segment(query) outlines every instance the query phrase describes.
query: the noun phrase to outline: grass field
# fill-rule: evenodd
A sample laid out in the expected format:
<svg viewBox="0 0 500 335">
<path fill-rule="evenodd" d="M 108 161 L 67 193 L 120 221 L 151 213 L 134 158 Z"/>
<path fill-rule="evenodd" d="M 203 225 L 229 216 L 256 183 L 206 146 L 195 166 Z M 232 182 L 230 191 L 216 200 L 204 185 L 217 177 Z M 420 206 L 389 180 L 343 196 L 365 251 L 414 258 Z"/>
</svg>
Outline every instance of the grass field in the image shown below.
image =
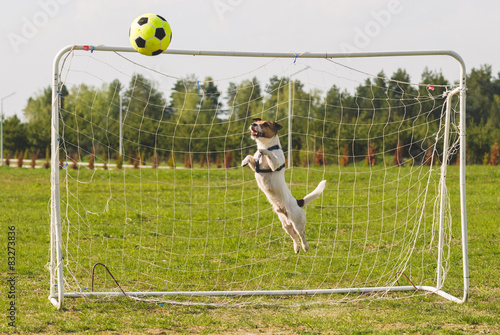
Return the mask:
<svg viewBox="0 0 500 335">
<path fill-rule="evenodd" d="M 13 300 L 16 305 L 16 329 L 8 326 L 7 312 L 0 326 L 0 332 L 43 333 L 159 334 L 163 332 L 198 333 L 312 334 L 335 333 L 376 334 L 380 333 L 467 334 L 500 332 L 500 271 L 498 258 L 500 251 L 500 192 L 500 169 L 496 167 L 470 166 L 467 171 L 467 186 L 471 293 L 469 303 L 458 305 L 433 295 L 417 296 L 406 299 L 392 299 L 331 304 L 301 305 L 302 297 L 286 298 L 292 307 L 258 304 L 242 307 L 183 306 L 132 301 L 124 298 L 113 298 L 96 300 L 66 299 L 65 309 L 59 312 L 48 302 L 49 285 L 47 265 L 49 258 L 49 203 L 50 193 L 49 170 L 35 169 L 0 168 L 0 196 L 2 207 L 0 214 L 5 246 L 1 269 L 3 288 L 0 300 L 4 312 Z M 239 170 L 193 176 L 179 170 L 175 175 L 178 188 L 173 190 L 167 185 L 152 183 L 152 189 L 135 188 L 134 183 L 126 184 L 131 196 L 109 204 L 105 215 L 107 224 L 98 225 L 99 220 L 91 215 L 84 220 L 73 216 L 77 212 L 70 209 L 66 217 L 78 239 L 71 259 L 78 259 L 83 278 L 89 278 L 84 267 L 95 261 L 86 250 L 98 247 L 96 241 L 106 241 L 107 263 L 112 259 L 111 255 L 132 249 L 138 239 L 149 236 L 155 247 L 141 244 L 141 258 L 131 256 L 131 261 L 144 260 L 150 265 L 168 255 L 168 269 L 178 268 L 181 278 L 170 278 L 181 290 L 195 285 L 187 269 L 204 267 L 204 271 L 194 272 L 195 280 L 205 276 L 204 281 L 212 284 L 204 288 L 224 287 L 227 275 L 237 283 L 241 275 L 249 286 L 266 287 L 260 279 L 258 283 L 247 278 L 261 278 L 257 274 L 277 268 L 272 285 L 285 285 L 289 288 L 325 281 L 325 277 L 318 278 L 309 274 L 326 273 L 322 267 L 312 268 L 299 262 L 292 252 L 290 239 L 284 234 L 264 198 L 258 194 L 251 175 Z M 360 228 L 361 233 L 351 227 L 330 227 L 329 222 L 367 221 L 362 215 L 347 209 L 349 205 L 361 206 L 371 199 L 370 218 L 382 218 L 385 205 L 412 209 L 414 202 L 409 192 L 398 205 L 400 188 L 395 191 L 394 202 L 381 202 L 383 206 L 377 205 L 377 179 L 366 177 L 373 193 L 349 193 L 346 188 L 333 188 L 324 198 L 334 202 L 341 189 L 347 192 L 340 197 L 349 201 L 324 209 L 326 218 L 317 218 L 312 210 L 308 211 L 308 220 L 311 224 L 308 233 L 312 247 L 308 254 L 298 256 L 305 260 L 313 254 L 320 259 L 327 259 L 328 251 L 323 246 L 335 232 L 348 232 L 354 240 L 364 240 L 363 250 L 370 250 L 371 237 L 387 236 L 401 228 L 397 220 L 391 220 L 391 229 L 381 223 Z M 123 178 L 122 172 L 109 172 L 99 185 L 85 184 L 69 190 L 83 199 L 93 200 L 81 205 L 91 212 L 100 212 L 98 200 L 112 194 L 114 198 L 121 196 L 120 185 L 110 187 L 106 181 L 110 177 Z M 375 266 L 385 251 L 378 248 L 376 252 L 349 255 L 351 262 L 363 256 L 364 262 L 355 264 L 356 271 L 345 271 L 345 280 L 352 281 L 357 276 L 351 274 L 373 272 L 373 278 L 386 276 L 390 273 L 379 270 L 384 263 Z M 451 242 L 451 268 L 444 289 L 460 296 L 462 286 L 460 250 L 455 238 Z M 15 299 L 8 298 L 9 278 L 7 243 L 9 229 L 14 225 L 16 233 Z M 171 239 L 174 235 L 192 237 L 184 246 L 192 251 L 190 258 L 180 265 L 173 250 L 181 248 Z M 318 173 L 308 176 L 294 175 L 294 193 L 305 193 L 306 186 L 313 187 L 322 175 Z M 129 204 L 127 216 L 139 224 L 114 232 L 112 223 L 125 220 L 119 205 L 125 201 Z M 458 196 L 458 170 L 452 166 L 449 173 L 451 202 L 456 207 Z M 222 219 L 238 225 L 227 225 L 225 230 L 206 232 L 207 222 Z M 158 173 L 172 173 L 144 171 L 137 182 L 164 180 Z M 139 274 L 147 274 L 149 279 L 159 278 L 154 269 L 133 270 L 126 276 L 134 278 Z M 100 177 L 82 169 L 69 175 L 82 181 Z M 251 226 L 243 212 L 259 213 L 257 228 Z M 126 259 L 115 265 L 117 273 L 134 269 Z M 219 187 L 217 173 L 223 174 L 223 196 L 212 193 Z M 451 210 L 455 220 L 452 229 L 454 237 L 460 235 L 456 210 Z M 391 250 L 396 253 L 406 242 L 393 239 Z M 256 259 L 276 257 L 281 254 L 279 262 L 257 263 Z M 159 193 L 168 194 L 167 199 L 177 199 L 171 207 L 158 197 Z M 342 239 L 338 239 L 336 260 L 343 258 Z M 211 191 L 193 183 L 193 179 L 211 183 Z M 117 246 L 113 246 L 116 236 L 130 236 L 133 244 L 120 239 Z M 223 270 L 220 278 L 210 278 L 212 267 Z M 203 255 L 196 255 L 195 243 L 190 241 L 201 241 Z M 161 218 L 170 218 L 179 225 L 163 226 Z M 241 179 L 248 183 L 245 187 L 227 188 Z M 419 190 L 420 183 L 406 182 L 410 190 Z M 93 230 L 85 231 L 88 221 L 97 224 Z M 417 276 L 428 281 L 425 267 Z M 224 245 L 211 243 L 216 237 L 225 240 Z M 328 274 L 333 277 L 341 271 L 332 267 Z M 198 206 L 182 205 L 186 197 Z M 384 192 L 386 199 L 391 198 L 391 188 L 385 188 Z M 241 272 L 234 271 L 236 255 Z M 132 181 L 136 172 L 131 171 L 126 180 Z M 367 283 L 377 282 L 369 275 L 365 276 Z M 130 287 L 140 285 L 135 281 L 123 284 Z M 293 285 L 282 281 L 287 277 L 293 278 Z M 228 199 L 239 199 L 234 208 Z M 79 207 L 68 199 L 69 208 Z M 224 259 L 207 259 L 220 254 Z M 101 285 L 114 287 L 109 280 Z M 371 234 L 371 230 L 382 231 L 379 235 Z M 240 251 L 237 255 L 231 252 L 235 247 Z M 203 235 L 195 235 L 204 227 Z M 292 265 L 287 264 L 287 259 L 294 260 Z M 401 174 L 397 180 L 407 180 Z M 251 206 L 260 206 L 258 212 Z M 421 259 L 432 256 L 422 254 Z"/>
</svg>

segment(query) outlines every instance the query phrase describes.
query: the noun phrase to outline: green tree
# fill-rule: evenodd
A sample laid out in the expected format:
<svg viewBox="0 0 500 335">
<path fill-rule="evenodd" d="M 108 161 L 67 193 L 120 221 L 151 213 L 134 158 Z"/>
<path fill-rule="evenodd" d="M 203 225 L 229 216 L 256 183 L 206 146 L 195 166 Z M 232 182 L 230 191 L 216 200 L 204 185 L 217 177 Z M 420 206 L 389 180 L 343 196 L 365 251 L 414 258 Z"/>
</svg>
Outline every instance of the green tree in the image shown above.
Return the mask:
<svg viewBox="0 0 500 335">
<path fill-rule="evenodd" d="M 197 124 L 200 114 L 204 120 L 200 123 L 208 122 L 201 110 L 201 97 L 199 87 L 199 83 L 193 74 L 187 77 L 177 80 L 174 86 L 171 96 L 170 107 L 172 114 L 172 123 L 170 126 L 171 130 L 167 131 L 171 134 L 171 137 L 165 145 L 170 151 L 173 165 L 177 159 L 183 159 L 185 155 L 195 151 L 203 151 L 201 141 L 193 141 L 193 137 L 198 136 L 194 134 L 197 129 Z M 178 152 L 182 157 L 175 157 Z"/>
<path fill-rule="evenodd" d="M 93 149 L 97 152 L 101 152 L 103 148 L 118 147 L 118 119 L 117 117 L 118 113 L 119 97 L 113 98 L 115 89 L 108 85 L 103 85 L 100 88 L 83 84 L 71 88 L 69 93 L 65 99 L 65 107 L 61 109 L 61 115 L 60 130 L 64 135 L 64 142 L 63 147 L 68 155 L 72 157 L 77 154 L 79 159 L 83 159 L 90 156 Z M 107 154 L 113 155 L 112 151 Z"/>
<path fill-rule="evenodd" d="M 227 147 L 237 148 L 241 149 L 234 159 L 239 160 L 250 150 L 248 149 L 255 145 L 248 135 L 248 128 L 252 122 L 252 118 L 262 117 L 263 109 L 263 99 L 261 91 L 261 85 L 255 76 L 252 80 L 244 79 L 238 84 L 234 83 L 230 83 L 227 92 L 227 103 L 228 107 L 227 116 L 227 127 L 224 128 L 229 137 L 225 143 Z"/>
<path fill-rule="evenodd" d="M 289 90 L 289 78 L 285 77 L 280 77 L 274 76 L 269 79 L 269 83 L 267 84 L 265 89 L 266 93 L 266 99 L 264 104 L 266 113 L 263 118 L 268 119 L 279 122 L 283 120 L 288 118 L 288 104 L 289 98 L 288 94 Z M 293 85 L 296 87 L 299 86 L 299 90 L 301 85 L 297 81 L 297 85 Z"/>
<path fill-rule="evenodd" d="M 30 145 L 35 151 L 39 149 L 42 151 L 48 146 L 50 146 L 51 136 L 51 120 L 52 98 L 52 90 L 50 86 L 44 89 L 34 97 L 30 97 L 24 110 L 24 115 L 27 120 L 27 125 L 26 134 L 29 140 Z"/>
<path fill-rule="evenodd" d="M 232 135 L 228 133 L 230 123 L 226 120 L 224 121 L 220 118 L 224 116 L 222 110 L 221 93 L 215 84 L 212 77 L 206 77 L 202 86 L 200 84 L 200 112 L 197 118 L 196 127 L 193 132 L 197 138 L 197 145 L 193 147 L 195 152 L 203 152 L 204 149 L 210 153 L 211 159 L 215 160 L 216 156 L 223 157 L 228 150 L 234 151 L 236 148 L 231 141 Z M 191 150 L 189 154 L 186 158 L 189 160 L 200 160 L 200 154 L 193 155 Z"/>
<path fill-rule="evenodd" d="M 466 79 L 467 87 L 467 120 L 473 124 L 484 124 L 489 115 L 494 94 L 499 92 L 492 74 L 492 70 L 490 65 L 482 65 L 479 69 L 473 68 Z"/>
<path fill-rule="evenodd" d="M 166 148 L 171 142 L 171 135 L 165 124 L 171 117 L 166 101 L 162 93 L 156 87 L 155 83 L 140 74 L 135 74 L 131 79 L 128 88 L 123 97 L 123 133 L 124 153 L 131 152 L 134 157 L 141 154 L 141 150 L 145 151 L 147 157 L 151 157 L 155 151 L 163 158 L 167 157 L 167 152 L 156 148 Z M 124 157 L 125 161 L 129 160 Z"/>
<path fill-rule="evenodd" d="M 193 74 L 176 81 L 168 102 L 155 83 L 140 74 L 133 75 L 123 98 L 124 161 L 132 161 L 137 157 L 151 158 L 155 151 L 163 162 L 179 152 L 178 162 L 186 156 L 195 161 L 205 160 L 207 155 L 213 162 L 218 158 L 222 161 L 227 154 L 238 160 L 256 145 L 248 135 L 248 128 L 255 116 L 282 123 L 282 147 L 287 151 L 288 111 L 291 100 L 294 159 L 298 157 L 302 159 L 322 147 L 328 164 L 338 162 L 346 145 L 350 155 L 357 161 L 365 160 L 369 148 L 388 157 L 393 155 L 399 141 L 405 158 L 424 157 L 429 145 L 436 137 L 448 89 L 452 86 L 442 73 L 425 68 L 419 85 L 410 84 L 410 77 L 404 69 L 399 69 L 389 78 L 382 72 L 361 82 L 352 93 L 335 85 L 323 92 L 316 88 L 308 89 L 299 81 L 284 77 L 273 76 L 265 86 L 264 95 L 260 82 L 255 78 L 230 83 L 225 95 L 226 104 L 222 104 L 222 95 L 212 77 L 207 77 L 200 83 Z M 105 154 L 113 161 L 118 153 L 120 100 L 122 85 L 117 79 L 110 83 L 98 87 L 82 84 L 67 89 L 62 86 L 58 103 L 61 107 L 60 118 L 60 132 L 64 140 L 60 147 L 73 157 L 76 153 L 82 159 L 93 151 Z M 493 144 L 500 136 L 500 78 L 493 76 L 490 65 L 484 65 L 477 69 L 472 69 L 467 78 L 467 128 L 468 162 L 481 163 L 485 153 L 489 153 Z M 27 121 L 24 125 L 18 118 L 7 119 L 5 126 L 6 148 L 10 151 L 44 152 L 50 145 L 51 127 L 52 89 L 47 87 L 28 100 L 24 113 Z M 451 101 L 456 106 L 456 97 Z"/>
<path fill-rule="evenodd" d="M 27 133 L 27 123 L 21 123 L 21 120 L 15 115 L 5 119 L 3 126 L 3 138 L 4 150 L 13 154 L 16 152 L 27 152 L 30 144 L 29 139 L 26 135 Z"/>
<path fill-rule="evenodd" d="M 250 80 L 246 79 L 238 84 L 230 83 L 228 89 L 227 93 L 230 119 L 237 122 L 241 122 L 251 117 L 259 117 L 262 110 L 262 98 L 261 87 L 256 77 L 255 77 Z"/>
<path fill-rule="evenodd" d="M 492 70 L 490 65 L 483 65 L 478 69 L 473 68 L 466 79 L 467 87 L 466 112 L 467 120 L 467 132 L 468 162 L 476 164 L 480 164 L 485 153 L 489 153 L 494 142 L 500 135 L 498 125 L 500 121 L 500 78 L 495 78 L 492 74 Z"/>
</svg>

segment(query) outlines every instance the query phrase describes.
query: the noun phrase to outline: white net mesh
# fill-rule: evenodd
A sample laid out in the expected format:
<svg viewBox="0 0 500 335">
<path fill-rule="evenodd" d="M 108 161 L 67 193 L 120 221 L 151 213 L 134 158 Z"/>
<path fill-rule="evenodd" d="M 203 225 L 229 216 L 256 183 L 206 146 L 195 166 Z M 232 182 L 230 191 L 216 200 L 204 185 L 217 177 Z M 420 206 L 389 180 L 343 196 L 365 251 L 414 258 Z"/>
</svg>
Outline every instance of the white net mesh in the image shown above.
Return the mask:
<svg viewBox="0 0 500 335">
<path fill-rule="evenodd" d="M 313 59 L 245 58 L 164 55 L 149 59 L 126 53 L 73 51 L 63 60 L 61 70 L 60 107 L 61 209 L 66 292 L 89 293 L 94 278 L 94 292 L 120 292 L 114 281 L 99 267 L 92 276 L 93 264 L 104 263 L 125 292 L 161 292 L 311 290 L 404 285 L 436 285 L 440 171 L 442 160 L 445 92 L 452 87 L 440 74 L 425 70 L 420 84 L 413 84 L 405 70 L 398 70 L 390 77 L 381 72 L 377 76 L 362 72 L 328 59 Z M 252 170 L 240 167 L 241 159 L 256 150 L 247 128 L 255 117 L 275 121 L 283 125 L 280 135 L 283 151 L 288 152 L 288 104 L 293 114 L 291 167 L 284 174 L 294 197 L 300 198 L 312 191 L 321 180 L 327 179 L 326 191 L 306 208 L 309 251 L 295 254 L 290 239 L 264 195 L 258 188 Z M 209 297 L 170 295 L 142 298 L 179 303 L 245 304 L 249 303 L 274 304 L 334 303 L 368 298 L 366 294 L 331 294 L 290 297 L 285 292 L 277 296 L 246 295 Z M 446 196 L 444 276 L 449 268 L 451 229 L 450 205 Z M 450 160 L 456 160 L 456 127 L 452 126 Z M 385 297 L 387 292 L 383 289 L 369 297 Z M 421 293 L 413 291 L 393 294 L 399 297 Z"/>
</svg>

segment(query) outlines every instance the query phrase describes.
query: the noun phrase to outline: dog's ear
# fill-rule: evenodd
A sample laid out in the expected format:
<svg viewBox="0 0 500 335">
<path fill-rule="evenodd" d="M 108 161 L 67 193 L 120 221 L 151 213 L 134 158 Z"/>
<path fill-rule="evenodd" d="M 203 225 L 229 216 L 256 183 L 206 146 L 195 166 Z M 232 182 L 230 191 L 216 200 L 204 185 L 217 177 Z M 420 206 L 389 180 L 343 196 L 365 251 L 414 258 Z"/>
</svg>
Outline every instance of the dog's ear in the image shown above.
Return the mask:
<svg viewBox="0 0 500 335">
<path fill-rule="evenodd" d="M 275 132 L 276 130 L 276 132 L 283 128 L 284 127 L 279 124 L 275 122 L 272 123 L 272 125 Z"/>
<path fill-rule="evenodd" d="M 252 120 L 257 122 L 263 120 L 260 118 L 255 118 Z"/>
</svg>

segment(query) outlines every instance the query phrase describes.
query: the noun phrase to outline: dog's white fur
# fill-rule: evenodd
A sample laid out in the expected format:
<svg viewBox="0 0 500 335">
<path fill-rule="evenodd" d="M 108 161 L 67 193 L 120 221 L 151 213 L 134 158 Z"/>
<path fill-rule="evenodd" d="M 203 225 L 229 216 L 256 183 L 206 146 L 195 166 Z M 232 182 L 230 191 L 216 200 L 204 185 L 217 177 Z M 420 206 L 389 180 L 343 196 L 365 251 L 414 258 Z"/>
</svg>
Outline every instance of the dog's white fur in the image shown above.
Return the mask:
<svg viewBox="0 0 500 335">
<path fill-rule="evenodd" d="M 300 251 L 299 235 L 302 247 L 305 252 L 309 249 L 305 233 L 306 219 L 305 212 L 299 205 L 297 200 L 292 195 L 286 184 L 284 174 L 285 169 L 275 171 L 285 163 L 285 157 L 280 145 L 280 143 L 277 132 L 282 127 L 275 122 L 263 121 L 255 118 L 255 122 L 250 126 L 251 136 L 257 143 L 257 150 L 255 154 L 246 156 L 242 162 L 242 166 L 248 165 L 252 170 L 256 171 L 256 161 L 258 161 L 260 169 L 270 169 L 274 172 L 262 173 L 255 172 L 255 176 L 257 183 L 260 188 L 266 195 L 269 202 L 273 205 L 273 209 L 278 215 L 284 229 L 292 237 L 295 254 Z M 316 198 L 322 193 L 327 182 L 323 180 L 319 184 L 315 190 L 307 195 L 303 199 L 303 207 Z M 281 148 L 273 151 L 267 149 L 277 145 Z"/>
</svg>

